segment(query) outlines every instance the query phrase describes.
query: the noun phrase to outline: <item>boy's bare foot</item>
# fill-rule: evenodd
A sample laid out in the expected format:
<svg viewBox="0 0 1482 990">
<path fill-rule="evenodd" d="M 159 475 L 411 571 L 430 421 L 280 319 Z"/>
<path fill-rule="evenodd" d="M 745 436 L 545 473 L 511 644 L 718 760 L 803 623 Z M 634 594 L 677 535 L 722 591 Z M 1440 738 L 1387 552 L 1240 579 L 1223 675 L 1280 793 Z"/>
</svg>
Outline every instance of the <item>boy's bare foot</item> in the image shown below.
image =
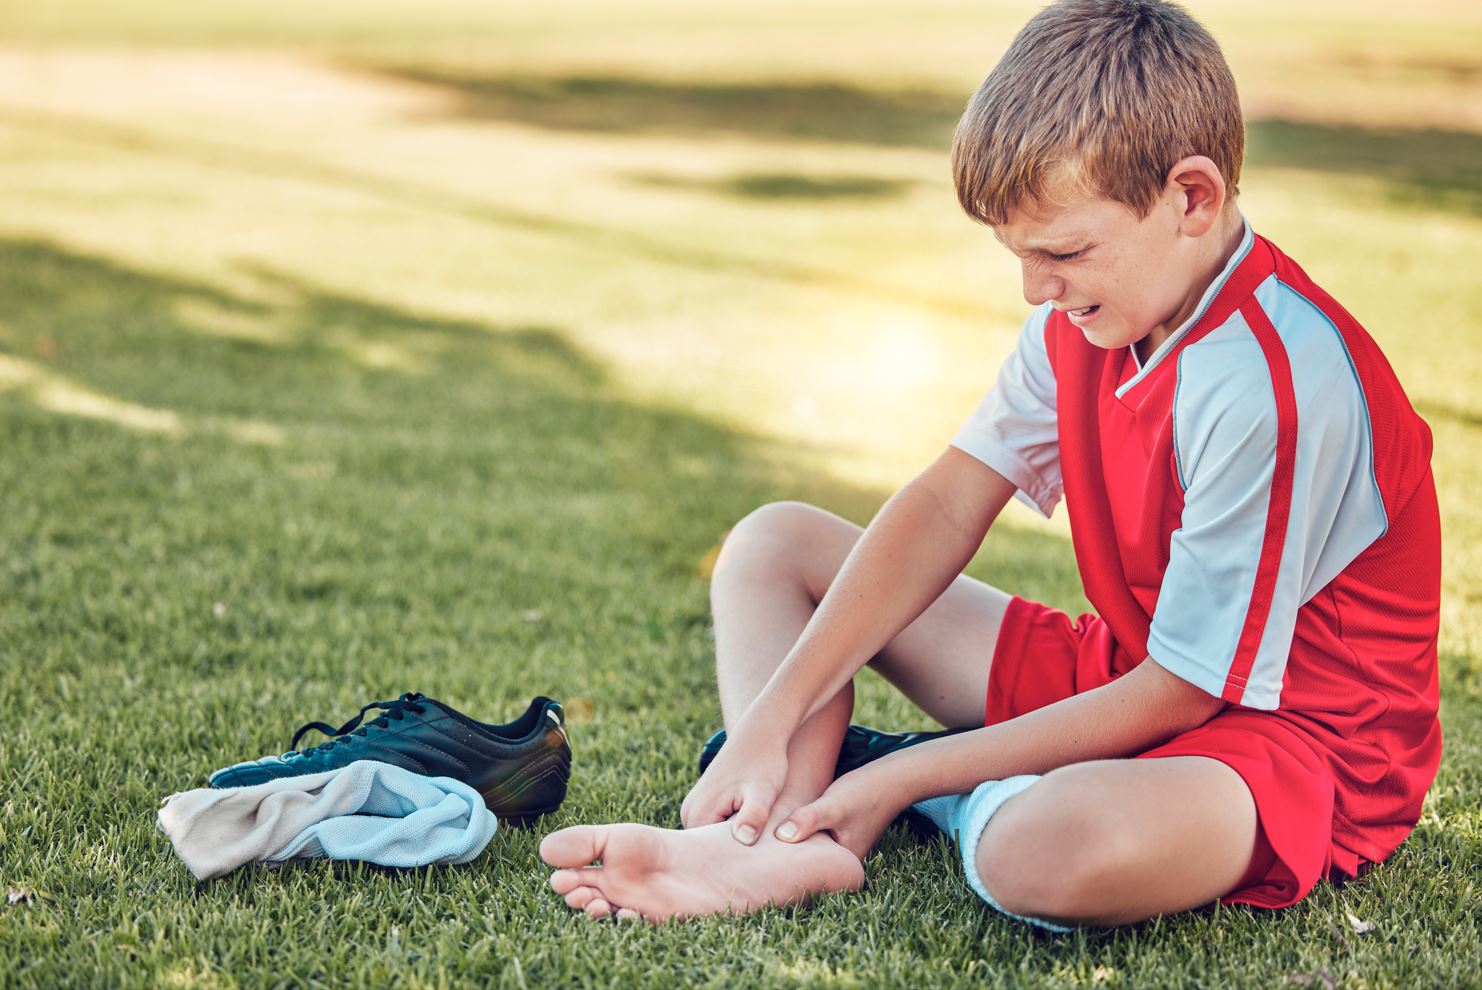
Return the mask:
<svg viewBox="0 0 1482 990">
<path fill-rule="evenodd" d="M 801 843 L 783 843 L 767 832 L 752 847 L 743 846 L 733 838 L 727 822 L 686 830 L 671 830 L 636 824 L 588 825 L 565 828 L 546 837 L 539 848 L 543 861 L 557 869 L 549 882 L 570 906 L 597 918 L 614 913 L 621 919 L 643 916 L 653 922 L 719 913 L 743 913 L 771 905 L 800 903 L 817 894 L 859 889 L 865 879 L 862 864 L 854 855 L 825 835 L 817 835 Z"/>
</svg>

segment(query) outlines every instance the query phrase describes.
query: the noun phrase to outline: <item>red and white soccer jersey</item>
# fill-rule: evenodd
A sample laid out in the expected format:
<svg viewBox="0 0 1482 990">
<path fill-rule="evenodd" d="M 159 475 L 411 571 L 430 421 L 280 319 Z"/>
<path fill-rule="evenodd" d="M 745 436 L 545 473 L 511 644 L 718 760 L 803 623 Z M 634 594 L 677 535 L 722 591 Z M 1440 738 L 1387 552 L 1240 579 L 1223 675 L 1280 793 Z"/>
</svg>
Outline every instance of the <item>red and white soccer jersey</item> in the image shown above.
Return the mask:
<svg viewBox="0 0 1482 990">
<path fill-rule="evenodd" d="M 1146 657 L 1234 706 L 1217 718 L 1225 728 L 1251 733 L 1249 751 L 1270 750 L 1276 769 L 1251 770 L 1249 757 L 1219 753 L 1251 784 L 1266 836 L 1292 875 L 1263 894 L 1231 898 L 1274 907 L 1301 898 L 1321 874 L 1346 876 L 1386 857 L 1412 829 L 1440 758 L 1437 665 L 1440 565 L 1439 517 L 1430 466 L 1431 438 L 1377 346 L 1352 317 L 1275 247 L 1246 228 L 1244 240 L 1189 320 L 1141 365 L 1132 349 L 1104 350 L 1048 305 L 1033 313 L 994 388 L 952 442 L 1013 481 L 1023 497 L 1048 515 L 1063 494 L 1086 595 L 1095 607 L 1108 676 L 1117 676 Z M 1306 835 L 1325 814 L 1331 804 L 1330 837 Z M 1303 779 L 1283 781 L 1286 764 Z"/>
</svg>

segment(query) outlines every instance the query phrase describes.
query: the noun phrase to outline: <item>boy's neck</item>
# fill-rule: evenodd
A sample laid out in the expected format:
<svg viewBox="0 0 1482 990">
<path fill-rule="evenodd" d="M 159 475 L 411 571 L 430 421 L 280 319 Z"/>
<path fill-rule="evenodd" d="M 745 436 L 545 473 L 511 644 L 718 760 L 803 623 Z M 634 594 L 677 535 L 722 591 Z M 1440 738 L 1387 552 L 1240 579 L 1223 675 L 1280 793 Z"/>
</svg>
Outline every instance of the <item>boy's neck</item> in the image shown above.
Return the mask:
<svg viewBox="0 0 1482 990">
<path fill-rule="evenodd" d="M 1217 279 L 1243 240 L 1245 226 L 1244 217 L 1232 206 L 1221 219 L 1219 230 L 1210 232 L 1207 236 L 1211 249 L 1200 264 L 1184 305 L 1174 317 L 1133 345 L 1139 364 L 1145 364 L 1163 343 L 1191 316 L 1211 284 Z"/>
</svg>

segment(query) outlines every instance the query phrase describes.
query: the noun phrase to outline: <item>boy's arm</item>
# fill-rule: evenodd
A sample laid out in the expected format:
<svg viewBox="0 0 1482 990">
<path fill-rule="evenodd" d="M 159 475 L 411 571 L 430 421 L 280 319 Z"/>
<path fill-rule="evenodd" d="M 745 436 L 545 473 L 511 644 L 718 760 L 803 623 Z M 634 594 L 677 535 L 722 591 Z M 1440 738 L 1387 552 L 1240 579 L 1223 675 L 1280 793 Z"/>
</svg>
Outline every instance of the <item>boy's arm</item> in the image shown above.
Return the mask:
<svg viewBox="0 0 1482 990">
<path fill-rule="evenodd" d="M 685 800 L 680 816 L 687 828 L 733 817 L 733 831 L 742 839 L 759 834 L 785 779 L 787 743 L 798 726 L 839 691 L 869 659 L 937 599 L 970 561 L 991 524 L 1016 489 L 1005 477 L 958 449 L 949 448 L 933 464 L 894 495 L 879 512 L 851 552 L 796 644 L 731 732 L 727 744 Z"/>
<path fill-rule="evenodd" d="M 794 812 L 778 831 L 778 837 L 797 842 L 820 830 L 832 831 L 842 843 L 863 857 L 896 814 L 917 801 L 944 794 L 967 793 L 982 782 L 1027 773 L 1041 773 L 1076 762 L 1131 756 L 1204 723 L 1225 707 L 1225 702 L 1171 673 L 1150 658 L 1115 681 L 995 725 L 922 743 L 889 755 L 844 776 L 818 800 Z M 785 833 L 789 823 L 797 830 Z"/>
</svg>

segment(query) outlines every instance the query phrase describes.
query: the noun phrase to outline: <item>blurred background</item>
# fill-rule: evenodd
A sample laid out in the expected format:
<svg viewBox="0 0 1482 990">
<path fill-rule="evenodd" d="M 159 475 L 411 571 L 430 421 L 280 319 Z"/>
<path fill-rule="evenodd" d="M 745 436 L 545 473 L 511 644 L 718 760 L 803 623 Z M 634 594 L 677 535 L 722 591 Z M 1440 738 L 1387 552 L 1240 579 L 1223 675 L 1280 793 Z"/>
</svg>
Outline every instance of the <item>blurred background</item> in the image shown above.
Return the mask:
<svg viewBox="0 0 1482 990">
<path fill-rule="evenodd" d="M 0 10 L 0 220 L 11 252 L 23 243 L 219 288 L 258 306 L 251 315 L 196 300 L 171 308 L 181 332 L 263 342 L 284 335 L 283 280 L 487 327 L 544 325 L 638 393 L 812 448 L 819 466 L 870 486 L 895 486 L 935 453 L 987 384 L 1024 311 L 1011 258 L 956 211 L 945 156 L 956 114 L 1036 4 L 960 0 L 730 3 L 423 0 L 149 2 L 126 4 L 55 0 Z M 1243 204 L 1258 229 L 1277 240 L 1385 343 L 1406 384 L 1441 416 L 1476 421 L 1475 276 L 1482 189 L 1482 9 L 1456 0 L 1380 3 L 1204 0 L 1190 5 L 1227 49 L 1251 124 Z M 429 371 L 415 341 L 341 342 L 350 360 L 412 376 Z M 102 396 L 141 407 L 154 407 L 123 387 Z M 302 327 L 295 332 L 333 338 L 335 326 Z M 293 427 L 261 423 L 259 440 Z"/>
</svg>

